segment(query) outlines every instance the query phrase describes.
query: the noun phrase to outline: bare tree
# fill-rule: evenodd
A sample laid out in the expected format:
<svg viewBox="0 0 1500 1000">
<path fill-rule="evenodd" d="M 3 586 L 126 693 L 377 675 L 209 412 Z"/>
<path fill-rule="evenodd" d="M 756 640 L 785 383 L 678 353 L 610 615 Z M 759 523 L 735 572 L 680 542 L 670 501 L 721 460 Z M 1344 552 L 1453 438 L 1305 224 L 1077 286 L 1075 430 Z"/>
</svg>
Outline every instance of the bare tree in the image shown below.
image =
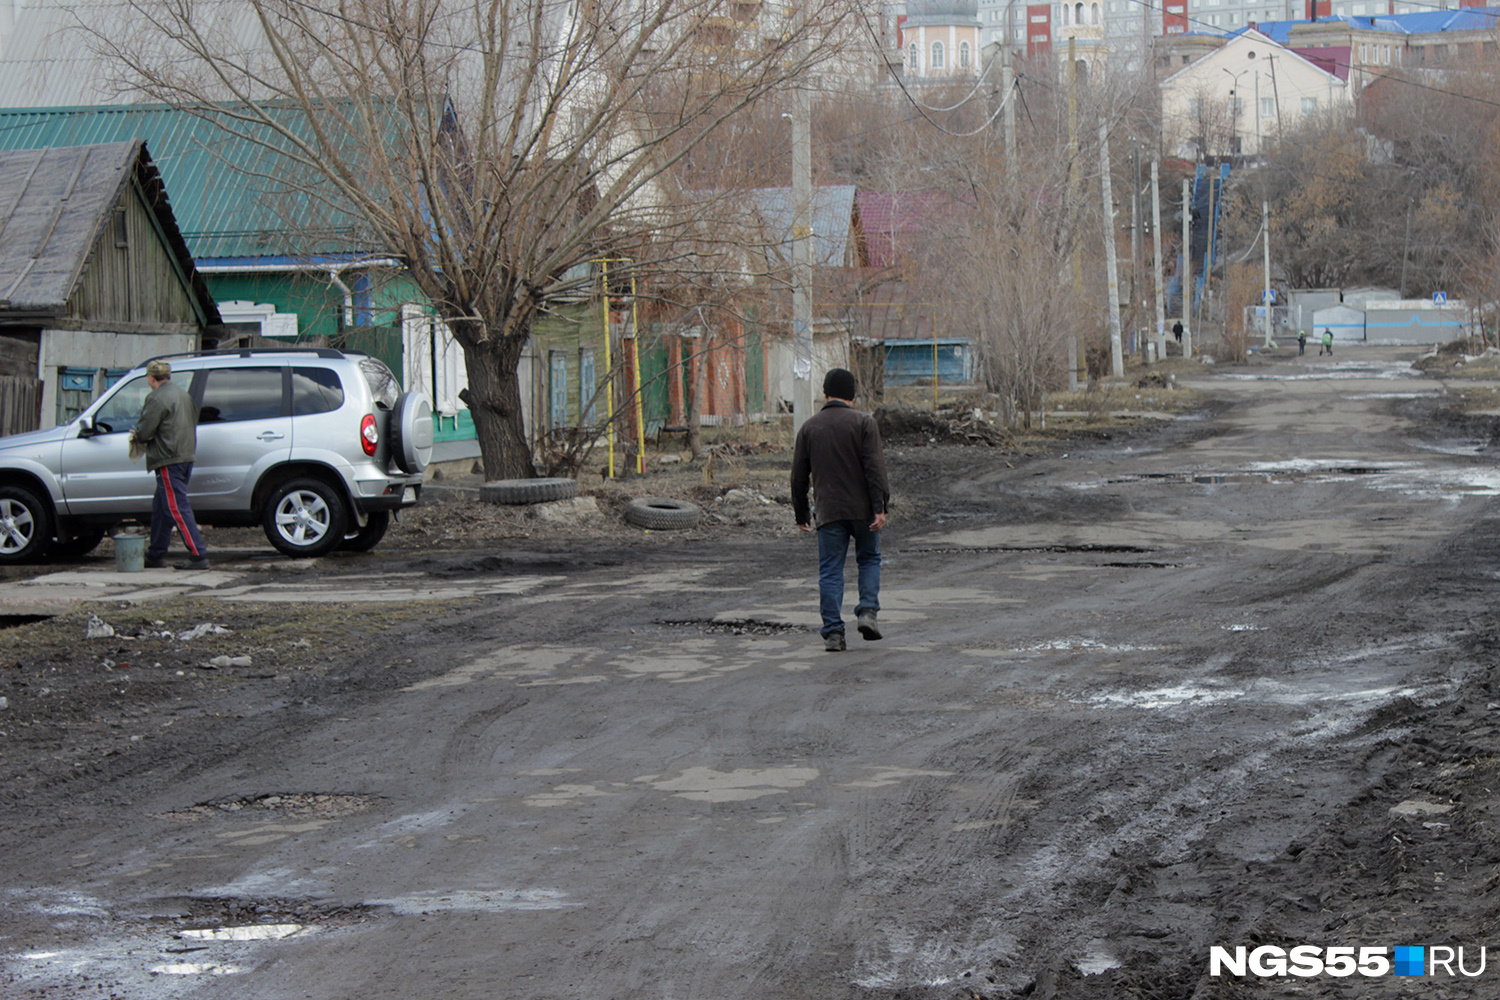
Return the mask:
<svg viewBox="0 0 1500 1000">
<path fill-rule="evenodd" d="M 122 67 L 121 84 L 151 99 L 190 109 L 278 153 L 285 171 L 359 224 L 374 249 L 397 257 L 464 349 L 470 381 L 468 393 L 486 473 L 490 478 L 532 475 L 532 456 L 524 434 L 517 364 L 534 320 L 556 290 L 588 285 L 591 260 L 628 257 L 641 274 L 668 265 L 674 228 L 694 223 L 673 176 L 693 151 L 764 98 L 838 55 L 858 19 L 857 0 L 812 0 L 788 14 L 725 0 L 355 0 L 316 5 L 290 0 L 126 0 L 94 9 L 104 18 L 87 24 L 95 43 Z"/>
</svg>

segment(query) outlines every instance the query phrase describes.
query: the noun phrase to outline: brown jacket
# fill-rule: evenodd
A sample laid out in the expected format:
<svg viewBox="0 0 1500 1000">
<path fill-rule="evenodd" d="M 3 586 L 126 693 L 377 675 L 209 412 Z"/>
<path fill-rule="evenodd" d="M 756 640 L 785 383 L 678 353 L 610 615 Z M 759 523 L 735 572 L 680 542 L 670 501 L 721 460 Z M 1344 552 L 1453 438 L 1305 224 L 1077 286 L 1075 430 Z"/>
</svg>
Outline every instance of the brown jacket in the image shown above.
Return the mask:
<svg viewBox="0 0 1500 1000">
<path fill-rule="evenodd" d="M 820 411 L 805 422 L 797 435 L 791 474 L 791 491 L 796 523 L 805 524 L 811 520 L 808 499 L 809 483 L 814 488 L 816 497 L 816 527 L 840 519 L 872 521 L 875 514 L 886 511 L 889 498 L 886 471 L 879 431 L 873 418 L 840 400 L 828 400 Z"/>
</svg>

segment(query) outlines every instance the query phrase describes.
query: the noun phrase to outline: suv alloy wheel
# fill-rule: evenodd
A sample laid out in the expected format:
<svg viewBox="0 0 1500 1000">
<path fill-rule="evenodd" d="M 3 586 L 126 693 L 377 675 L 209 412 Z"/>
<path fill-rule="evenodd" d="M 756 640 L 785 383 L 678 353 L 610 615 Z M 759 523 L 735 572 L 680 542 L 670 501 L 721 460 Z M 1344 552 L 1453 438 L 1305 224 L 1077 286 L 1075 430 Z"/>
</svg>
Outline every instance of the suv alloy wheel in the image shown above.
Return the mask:
<svg viewBox="0 0 1500 1000">
<path fill-rule="evenodd" d="M 294 479 L 277 488 L 271 495 L 263 516 L 263 526 L 268 538 L 278 550 L 289 556 L 309 558 L 325 555 L 341 545 L 345 538 L 347 518 L 343 502 L 337 492 L 321 481 L 314 479 Z"/>
</svg>

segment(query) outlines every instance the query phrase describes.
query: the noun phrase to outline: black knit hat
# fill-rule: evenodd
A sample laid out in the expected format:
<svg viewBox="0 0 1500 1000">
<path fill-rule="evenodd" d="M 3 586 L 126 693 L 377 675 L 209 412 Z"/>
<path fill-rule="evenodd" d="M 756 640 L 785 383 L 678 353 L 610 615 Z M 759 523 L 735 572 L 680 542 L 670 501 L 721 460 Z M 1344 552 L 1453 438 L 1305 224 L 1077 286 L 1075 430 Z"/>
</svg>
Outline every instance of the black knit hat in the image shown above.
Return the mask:
<svg viewBox="0 0 1500 1000">
<path fill-rule="evenodd" d="M 857 391 L 857 385 L 855 377 L 852 372 L 839 368 L 829 370 L 826 374 L 823 385 L 823 392 L 826 397 L 849 401 L 854 399 Z"/>
</svg>

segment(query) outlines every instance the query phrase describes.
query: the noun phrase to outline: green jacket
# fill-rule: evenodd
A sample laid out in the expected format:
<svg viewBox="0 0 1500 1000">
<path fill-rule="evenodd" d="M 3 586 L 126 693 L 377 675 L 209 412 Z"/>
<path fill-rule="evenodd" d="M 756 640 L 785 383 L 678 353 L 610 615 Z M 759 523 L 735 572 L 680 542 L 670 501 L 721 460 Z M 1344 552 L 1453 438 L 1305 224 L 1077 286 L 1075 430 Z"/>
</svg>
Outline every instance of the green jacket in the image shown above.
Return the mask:
<svg viewBox="0 0 1500 1000">
<path fill-rule="evenodd" d="M 147 469 L 151 471 L 166 465 L 195 462 L 197 409 L 187 391 L 168 379 L 150 393 L 143 404 L 141 416 L 135 428 L 135 438 L 144 444 Z"/>
</svg>

